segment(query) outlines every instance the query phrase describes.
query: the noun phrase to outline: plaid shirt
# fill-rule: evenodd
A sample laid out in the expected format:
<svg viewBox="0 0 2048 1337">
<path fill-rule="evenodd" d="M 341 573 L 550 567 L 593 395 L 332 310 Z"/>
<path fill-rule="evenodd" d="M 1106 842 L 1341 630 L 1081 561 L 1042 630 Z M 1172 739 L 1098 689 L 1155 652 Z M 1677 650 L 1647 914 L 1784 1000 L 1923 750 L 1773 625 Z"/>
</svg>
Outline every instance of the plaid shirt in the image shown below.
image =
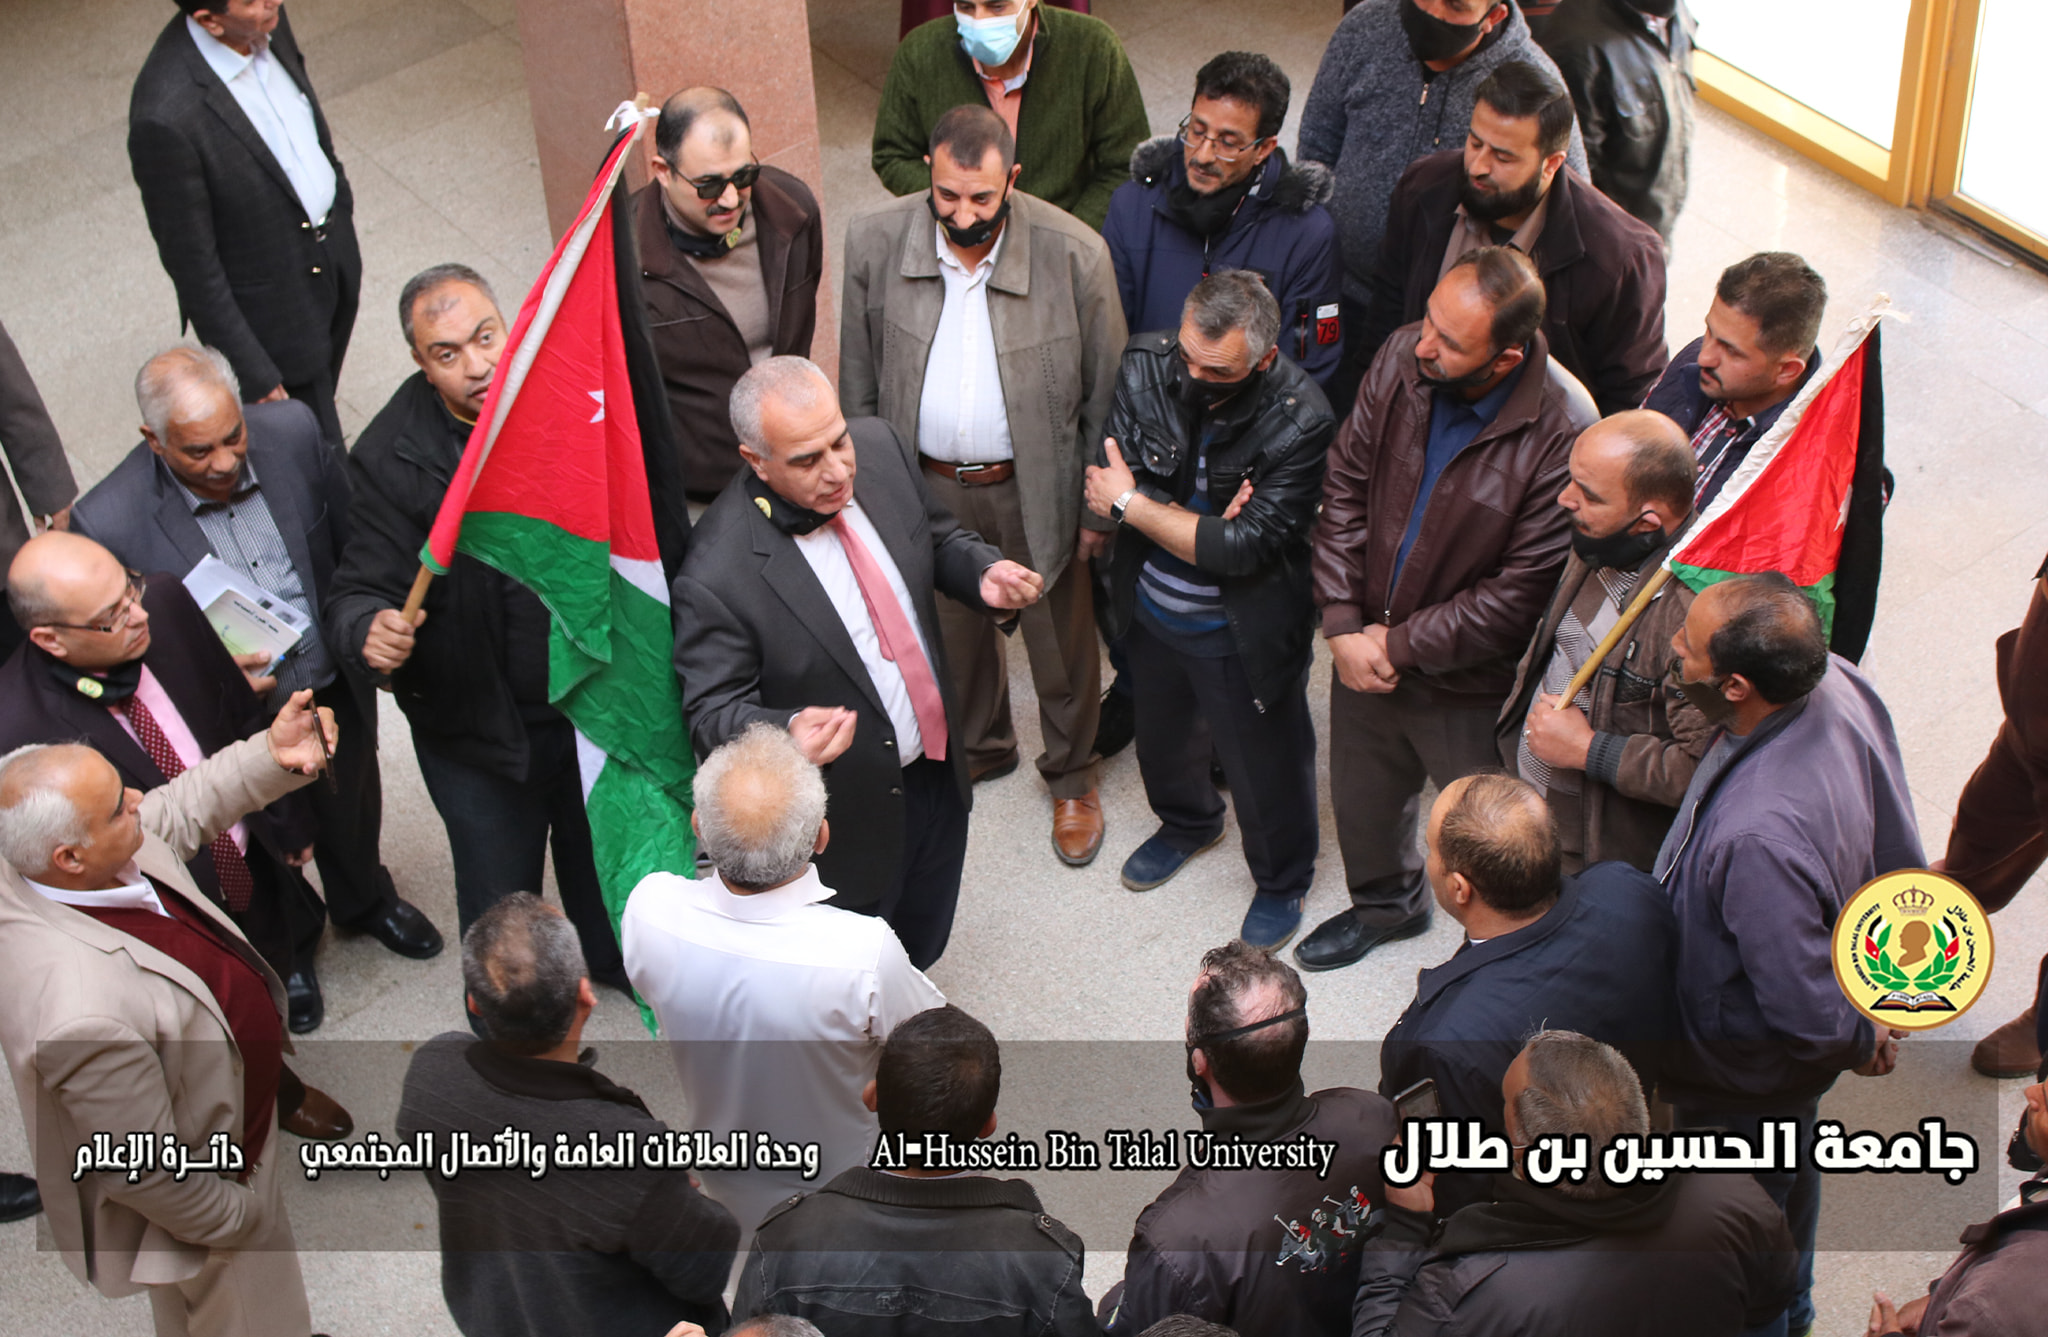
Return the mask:
<svg viewBox="0 0 2048 1337">
<path fill-rule="evenodd" d="M 1694 509 L 1702 508 L 1718 488 L 1717 476 L 1729 448 L 1752 427 L 1752 419 L 1731 417 L 1723 404 L 1715 402 L 1692 435 L 1691 442 L 1699 466 Z"/>
</svg>

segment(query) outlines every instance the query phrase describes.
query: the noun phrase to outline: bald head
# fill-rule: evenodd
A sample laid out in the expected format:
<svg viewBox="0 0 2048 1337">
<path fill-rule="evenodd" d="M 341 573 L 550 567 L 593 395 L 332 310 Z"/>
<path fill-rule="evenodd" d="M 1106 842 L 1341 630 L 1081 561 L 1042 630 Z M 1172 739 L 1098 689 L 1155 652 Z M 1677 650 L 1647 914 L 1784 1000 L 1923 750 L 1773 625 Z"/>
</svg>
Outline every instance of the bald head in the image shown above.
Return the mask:
<svg viewBox="0 0 2048 1337">
<path fill-rule="evenodd" d="M 1484 906 L 1504 916 L 1526 916 L 1541 913 L 1557 895 L 1561 876 L 1561 854 L 1554 820 L 1541 794 L 1520 778 L 1496 773 L 1462 778 L 1443 788 L 1431 812 L 1428 834 L 1431 880 L 1441 889 L 1458 878 Z"/>
<path fill-rule="evenodd" d="M 17 553 L 8 570 L 7 593 L 11 612 L 35 645 L 72 666 L 87 670 L 105 669 L 141 656 L 149 645 L 148 617 L 131 589 L 126 570 L 110 551 L 91 539 L 64 531 L 52 530 L 29 540 Z M 91 630 L 100 626 L 116 627 L 111 631 Z"/>
<path fill-rule="evenodd" d="M 710 86 L 698 86 L 679 91 L 664 102 L 655 130 L 655 146 L 658 156 L 672 164 L 676 163 L 684 142 L 694 134 L 704 135 L 711 144 L 721 148 L 730 147 L 735 139 L 750 132 L 750 122 L 741 104 L 726 90 Z"/>
<path fill-rule="evenodd" d="M 697 769 L 693 782 L 694 822 L 704 850 L 728 885 L 740 892 L 766 891 L 801 876 L 814 853 L 824 849 L 826 793 L 821 774 L 785 730 L 759 721 L 713 752 Z"/>
<path fill-rule="evenodd" d="M 112 884 L 111 875 L 132 860 L 141 842 L 139 821 L 134 818 L 139 793 L 125 788 L 116 769 L 93 748 L 80 744 L 31 745 L 0 756 L 0 858 L 30 879 L 69 889 L 98 889 Z"/>
</svg>

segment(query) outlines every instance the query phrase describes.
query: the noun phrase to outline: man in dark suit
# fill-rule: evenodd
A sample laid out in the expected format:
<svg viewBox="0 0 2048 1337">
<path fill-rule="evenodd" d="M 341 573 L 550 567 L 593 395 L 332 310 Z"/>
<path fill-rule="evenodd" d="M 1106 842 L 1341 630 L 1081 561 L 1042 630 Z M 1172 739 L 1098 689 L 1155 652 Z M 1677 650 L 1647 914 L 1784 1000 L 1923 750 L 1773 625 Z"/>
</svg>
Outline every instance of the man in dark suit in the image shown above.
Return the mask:
<svg viewBox="0 0 2048 1337">
<path fill-rule="evenodd" d="M 1427 829 L 1427 875 L 1438 904 L 1463 927 L 1467 940 L 1447 962 L 1419 973 L 1417 993 L 1387 1036 L 1381 1054 L 1381 1093 L 1391 1098 L 1425 1078 L 1434 1080 L 1444 1118 L 1481 1120 L 1494 1133 L 1504 1129 L 1500 1082 L 1530 1033 L 1547 1027 L 1575 1030 L 1620 1049 L 1648 1085 L 1654 1081 L 1670 1013 L 1669 982 L 1675 959 L 1675 924 L 1664 895 L 1649 874 L 1620 862 L 1599 863 L 1572 877 L 1560 877 L 1560 841 L 1543 796 L 1525 781 L 1496 773 L 1455 780 L 1436 798 Z M 1457 1206 L 1486 1196 L 1484 1177 L 1457 1175 L 1438 1179 L 1438 1202 Z"/>
<path fill-rule="evenodd" d="M 0 489 L 0 568 L 4 568 L 31 534 L 46 528 L 65 528 L 77 488 L 61 441 L 26 366 L 4 328 L 0 326 L 0 449 L 29 509 L 25 516 L 15 504 L 11 493 Z M 21 645 L 23 637 L 10 619 L 0 618 L 0 660 Z M 0 1199 L 0 1221 L 7 1220 L 5 1202 Z M 0 575 L 0 594 L 5 590 L 4 575 Z"/>
<path fill-rule="evenodd" d="M 297 398 L 312 406 L 329 441 L 342 444 L 334 390 L 356 315 L 362 266 L 352 219 L 352 195 L 285 15 L 275 0 L 176 0 L 182 12 L 165 27 L 137 77 L 131 99 L 128 148 L 133 172 L 162 262 L 176 289 L 182 318 L 204 342 L 225 352 L 251 401 Z"/>
<path fill-rule="evenodd" d="M 927 493 L 910 444 L 880 418 L 846 422 L 825 374 L 805 358 L 766 359 L 735 383 L 731 417 L 747 465 L 704 514 L 672 593 L 683 704 L 699 752 L 710 752 L 759 719 L 787 729 L 825 774 L 838 838 L 816 862 L 838 905 L 877 915 L 894 927 L 914 966 L 926 969 L 942 955 L 951 927 L 966 844 L 969 783 L 936 615 L 935 590 L 984 612 L 1025 608 L 1041 594 L 1043 580 L 957 524 Z"/>
<path fill-rule="evenodd" d="M 86 742 L 113 764 L 125 788 L 148 792 L 271 726 L 271 719 L 196 604 L 177 579 L 128 571 L 105 547 L 81 535 L 50 531 L 25 543 L 8 570 L 8 603 L 30 642 L 0 666 L 0 755 L 33 744 Z M 312 856 L 314 809 L 294 793 L 252 812 L 197 850 L 185 863 L 194 884 L 226 913 L 286 985 L 289 1030 L 302 1034 L 319 1026 L 322 1008 L 312 963 L 325 915 L 320 902 L 298 871 Z M 353 1127 L 346 1112 L 326 1095 L 304 1087 L 287 1069 L 278 1094 L 280 1123 L 302 1137 L 345 1137 Z"/>
<path fill-rule="evenodd" d="M 317 704 L 334 711 L 342 733 L 332 770 L 334 782 L 307 789 L 319 823 L 314 847 L 330 917 L 336 924 L 372 935 L 399 954 L 422 960 L 438 953 L 443 942 L 430 920 L 401 898 L 380 858 L 381 780 L 377 757 L 374 689 L 342 673 L 321 632 L 320 615 L 347 536 L 350 495 L 341 462 L 321 441 L 318 425 L 305 405 L 288 401 L 243 407 L 229 363 L 217 350 L 176 347 L 150 360 L 136 379 L 144 442 L 78 502 L 72 530 L 99 540 L 128 568 L 183 577 L 209 555 L 223 563 L 246 585 L 273 597 L 305 619 L 305 629 L 278 663 L 261 653 L 236 660 L 273 710 L 297 690 L 312 689 Z"/>
<path fill-rule="evenodd" d="M 1586 385 L 1603 415 L 1637 407 L 1669 361 L 1665 335 L 1666 264 L 1661 239 L 1564 163 L 1575 119 L 1569 93 L 1552 72 L 1513 60 L 1498 67 L 1478 89 L 1463 150 L 1422 156 L 1403 173 L 1390 202 L 1366 322 L 1356 333 L 1369 359 L 1398 327 L 1421 318 L 1438 278 L 1460 254 L 1476 246 L 1505 243 L 1531 256 L 1546 290 L 1544 325 L 1553 357 Z"/>
</svg>

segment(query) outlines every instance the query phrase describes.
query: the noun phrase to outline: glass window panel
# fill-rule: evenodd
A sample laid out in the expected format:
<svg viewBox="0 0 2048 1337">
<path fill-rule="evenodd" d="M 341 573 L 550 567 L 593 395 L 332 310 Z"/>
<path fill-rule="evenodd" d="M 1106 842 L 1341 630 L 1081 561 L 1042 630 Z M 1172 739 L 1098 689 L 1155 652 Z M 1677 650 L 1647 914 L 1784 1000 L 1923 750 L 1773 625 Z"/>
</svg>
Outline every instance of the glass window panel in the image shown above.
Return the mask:
<svg viewBox="0 0 2048 1337">
<path fill-rule="evenodd" d="M 2022 0 L 1983 0 L 1976 57 L 1977 61 L 1960 181 L 1961 193 L 2038 233 L 2048 235 L 2048 180 L 2040 171 L 2034 108 L 2024 92 L 2028 80 L 2040 78 L 2038 50 L 2032 38 L 2040 11 L 2027 15 Z M 2034 24 L 2024 23 L 2023 16 L 2034 18 Z"/>
<path fill-rule="evenodd" d="M 1910 0 L 1866 0 L 1850 5 L 1809 0 L 1689 0 L 1699 24 L 1697 45 L 1887 150 L 1891 145 L 1898 99 L 1898 81 L 1904 54 Z"/>
</svg>

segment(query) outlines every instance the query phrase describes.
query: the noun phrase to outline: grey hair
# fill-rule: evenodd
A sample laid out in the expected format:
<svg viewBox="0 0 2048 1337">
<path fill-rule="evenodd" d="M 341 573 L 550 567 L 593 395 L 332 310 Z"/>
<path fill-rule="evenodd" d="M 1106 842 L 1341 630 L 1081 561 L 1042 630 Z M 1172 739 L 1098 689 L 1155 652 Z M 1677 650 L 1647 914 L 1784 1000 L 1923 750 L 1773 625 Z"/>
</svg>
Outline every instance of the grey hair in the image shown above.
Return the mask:
<svg viewBox="0 0 2048 1337">
<path fill-rule="evenodd" d="M 135 397 L 144 422 L 159 441 L 165 440 L 174 410 L 189 386 L 208 382 L 224 390 L 239 404 L 241 396 L 239 382 L 227 358 L 214 347 L 181 343 L 161 351 L 144 363 L 135 380 Z"/>
<path fill-rule="evenodd" d="M 813 854 L 828 802 L 820 769 L 807 759 L 786 730 L 758 721 L 710 754 L 696 770 L 692 786 L 695 814 L 703 849 L 728 884 L 743 892 L 775 887 L 801 874 Z"/>
<path fill-rule="evenodd" d="M 473 923 L 462 939 L 462 966 L 465 988 L 490 1040 L 512 1053 L 527 1056 L 543 1053 L 562 1043 L 573 1023 L 581 981 L 589 976 L 576 931 L 565 917 L 530 892 L 516 892 L 497 902 Z"/>
<path fill-rule="evenodd" d="M 817 402 L 817 396 L 833 394 L 832 384 L 821 368 L 809 359 L 793 355 L 780 355 L 763 360 L 744 373 L 735 384 L 728 401 L 731 423 L 738 440 L 766 458 L 773 455 L 764 435 L 763 408 L 769 400 L 786 401 L 805 408 Z"/>
<path fill-rule="evenodd" d="M 1549 1029 L 1533 1035 L 1525 1045 L 1529 1083 L 1517 1096 L 1514 1111 L 1524 1139 L 1586 1135 L 1599 1162 L 1598 1153 L 1619 1135 L 1646 1136 L 1650 1126 L 1647 1106 L 1638 1074 L 1619 1050 L 1579 1033 Z M 1597 1172 L 1578 1182 L 1563 1177 L 1552 1187 L 1562 1195 L 1588 1202 L 1613 1197 L 1624 1191 Z"/>
<path fill-rule="evenodd" d="M 1234 329 L 1242 332 L 1254 365 L 1276 346 L 1281 322 L 1280 307 L 1261 277 L 1251 270 L 1221 270 L 1197 283 L 1184 303 L 1184 317 L 1191 318 L 1204 338 L 1221 339 Z"/>
<path fill-rule="evenodd" d="M 436 265 L 420 272 L 407 281 L 402 290 L 399 301 L 401 326 L 408 348 L 416 347 L 414 340 L 415 306 L 422 297 L 451 284 L 460 283 L 474 287 L 496 307 L 498 303 L 491 285 L 474 268 L 458 263 L 451 262 Z"/>
<path fill-rule="evenodd" d="M 89 846 L 86 817 L 52 780 L 60 773 L 61 758 L 49 754 L 78 745 L 31 744 L 0 755 L 0 859 L 28 877 L 48 871 L 51 856 L 61 845 Z"/>
<path fill-rule="evenodd" d="M 727 1330 L 727 1337 L 823 1337 L 821 1330 L 809 1321 L 793 1315 L 777 1314 L 762 1314 L 742 1321 Z"/>
</svg>

